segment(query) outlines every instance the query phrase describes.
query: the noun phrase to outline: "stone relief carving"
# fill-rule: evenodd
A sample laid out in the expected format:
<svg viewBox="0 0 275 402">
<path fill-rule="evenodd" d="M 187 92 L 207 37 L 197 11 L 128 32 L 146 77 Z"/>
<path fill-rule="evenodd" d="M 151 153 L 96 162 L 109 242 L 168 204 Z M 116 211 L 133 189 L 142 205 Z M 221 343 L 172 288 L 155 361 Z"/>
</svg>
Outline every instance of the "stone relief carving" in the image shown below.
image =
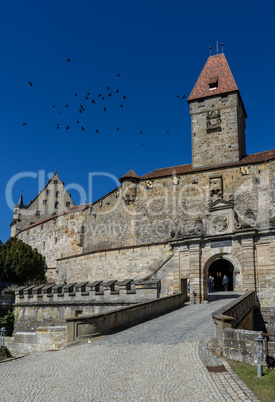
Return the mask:
<svg viewBox="0 0 275 402">
<path fill-rule="evenodd" d="M 243 219 L 240 218 L 236 212 L 235 212 L 234 216 L 235 220 L 234 225 L 236 230 L 238 230 L 248 228 L 254 228 L 256 225 L 256 219 L 254 213 L 255 212 L 251 209 L 247 209 L 245 212 L 244 217 Z"/>
<path fill-rule="evenodd" d="M 213 220 L 212 225 L 213 230 L 218 233 L 224 232 L 228 227 L 229 223 L 228 217 L 219 215 L 220 216 L 216 216 Z"/>
<path fill-rule="evenodd" d="M 206 122 L 207 132 L 221 131 L 221 120 L 220 109 L 216 109 L 218 110 L 208 111 L 206 117 Z"/>
<path fill-rule="evenodd" d="M 196 219 L 194 226 L 195 226 L 195 232 L 198 234 L 202 234 L 204 231 L 204 226 L 201 218 L 197 218 L 199 219 Z"/>
<path fill-rule="evenodd" d="M 215 202 L 218 199 L 222 199 L 223 197 L 223 185 L 222 176 L 217 176 L 219 177 L 215 177 L 209 178 L 209 185 L 210 191 L 211 203 Z"/>
</svg>

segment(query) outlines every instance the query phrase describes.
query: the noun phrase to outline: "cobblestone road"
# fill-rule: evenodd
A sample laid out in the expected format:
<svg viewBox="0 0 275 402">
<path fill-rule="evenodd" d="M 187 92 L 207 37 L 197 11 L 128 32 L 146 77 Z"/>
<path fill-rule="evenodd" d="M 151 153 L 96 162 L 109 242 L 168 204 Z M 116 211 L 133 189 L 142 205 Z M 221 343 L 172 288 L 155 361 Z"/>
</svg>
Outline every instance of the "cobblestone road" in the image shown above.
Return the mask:
<svg viewBox="0 0 275 402">
<path fill-rule="evenodd" d="M 205 305 L 187 305 L 180 309 L 171 313 L 120 332 L 102 338 L 98 338 L 87 344 L 67 348 L 63 350 L 32 354 L 19 359 L 0 364 L 0 401 L 159 401 L 230 401 L 257 400 L 253 394 L 232 371 L 225 361 L 217 358 L 207 351 L 206 344 L 213 332 L 211 313 L 232 299 L 222 299 Z M 209 373 L 205 366 L 215 366 L 224 364 L 228 371 L 221 373 Z"/>
</svg>

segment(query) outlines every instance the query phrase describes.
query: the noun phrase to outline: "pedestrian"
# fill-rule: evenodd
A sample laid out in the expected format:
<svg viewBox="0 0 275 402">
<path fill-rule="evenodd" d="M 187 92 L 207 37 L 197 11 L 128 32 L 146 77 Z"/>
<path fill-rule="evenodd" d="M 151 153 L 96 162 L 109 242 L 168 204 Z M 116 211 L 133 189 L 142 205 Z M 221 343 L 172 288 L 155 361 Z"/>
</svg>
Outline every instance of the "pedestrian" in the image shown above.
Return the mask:
<svg viewBox="0 0 275 402">
<path fill-rule="evenodd" d="M 211 292 L 213 292 L 214 294 L 215 290 L 214 282 L 214 278 L 212 275 L 211 280 L 212 278 L 211 287 Z"/>
<path fill-rule="evenodd" d="M 222 280 L 222 285 L 224 286 L 224 290 L 227 291 L 228 287 L 228 277 L 225 275 L 227 274 L 225 274 Z"/>
<path fill-rule="evenodd" d="M 208 293 L 211 293 L 211 289 L 212 279 L 211 275 L 209 275 L 208 280 Z"/>
</svg>

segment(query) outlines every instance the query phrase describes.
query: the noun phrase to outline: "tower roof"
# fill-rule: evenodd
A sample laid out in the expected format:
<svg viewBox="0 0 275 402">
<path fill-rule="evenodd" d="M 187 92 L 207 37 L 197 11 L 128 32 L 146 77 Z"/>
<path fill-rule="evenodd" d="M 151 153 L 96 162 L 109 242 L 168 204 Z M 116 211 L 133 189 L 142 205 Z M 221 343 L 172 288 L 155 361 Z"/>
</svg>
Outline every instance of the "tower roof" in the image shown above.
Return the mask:
<svg viewBox="0 0 275 402">
<path fill-rule="evenodd" d="M 238 88 L 225 56 L 222 52 L 221 54 L 210 56 L 207 61 L 187 101 L 190 101 L 215 95 L 238 91 Z"/>
<path fill-rule="evenodd" d="M 119 179 L 120 182 L 124 181 L 126 179 L 132 179 L 130 178 L 136 179 L 140 179 L 140 178 L 132 169 L 129 171 L 123 176 Z"/>
<path fill-rule="evenodd" d="M 23 208 L 25 207 L 23 202 L 23 198 L 22 191 L 21 192 L 18 202 L 15 206 L 14 208 Z"/>
</svg>

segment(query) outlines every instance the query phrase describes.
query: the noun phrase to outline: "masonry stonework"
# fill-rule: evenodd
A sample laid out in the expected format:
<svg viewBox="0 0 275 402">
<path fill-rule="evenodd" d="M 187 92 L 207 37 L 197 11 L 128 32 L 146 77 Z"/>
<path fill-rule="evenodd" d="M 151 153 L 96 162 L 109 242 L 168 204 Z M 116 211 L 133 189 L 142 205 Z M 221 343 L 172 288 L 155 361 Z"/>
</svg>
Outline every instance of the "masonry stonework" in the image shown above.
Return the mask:
<svg viewBox="0 0 275 402">
<path fill-rule="evenodd" d="M 182 290 L 183 281 L 189 280 L 191 299 L 199 303 L 208 301 L 207 277 L 210 273 L 215 279 L 215 290 L 222 290 L 222 276 L 227 275 L 229 279 L 229 291 L 234 290 L 240 291 L 255 290 L 262 306 L 267 310 L 275 304 L 275 150 L 246 155 L 245 135 L 246 113 L 240 93 L 225 57 L 222 53 L 209 58 L 188 99 L 190 108 L 192 131 L 192 164 L 158 169 L 139 177 L 132 169 L 120 179 L 121 186 L 92 204 L 86 204 L 65 210 L 53 216 L 48 214 L 44 219 L 22 227 L 16 235 L 46 256 L 49 280 L 57 282 L 70 281 L 122 279 L 134 278 L 136 282 L 148 279 L 161 280 L 161 295 L 169 295 Z"/>
</svg>

